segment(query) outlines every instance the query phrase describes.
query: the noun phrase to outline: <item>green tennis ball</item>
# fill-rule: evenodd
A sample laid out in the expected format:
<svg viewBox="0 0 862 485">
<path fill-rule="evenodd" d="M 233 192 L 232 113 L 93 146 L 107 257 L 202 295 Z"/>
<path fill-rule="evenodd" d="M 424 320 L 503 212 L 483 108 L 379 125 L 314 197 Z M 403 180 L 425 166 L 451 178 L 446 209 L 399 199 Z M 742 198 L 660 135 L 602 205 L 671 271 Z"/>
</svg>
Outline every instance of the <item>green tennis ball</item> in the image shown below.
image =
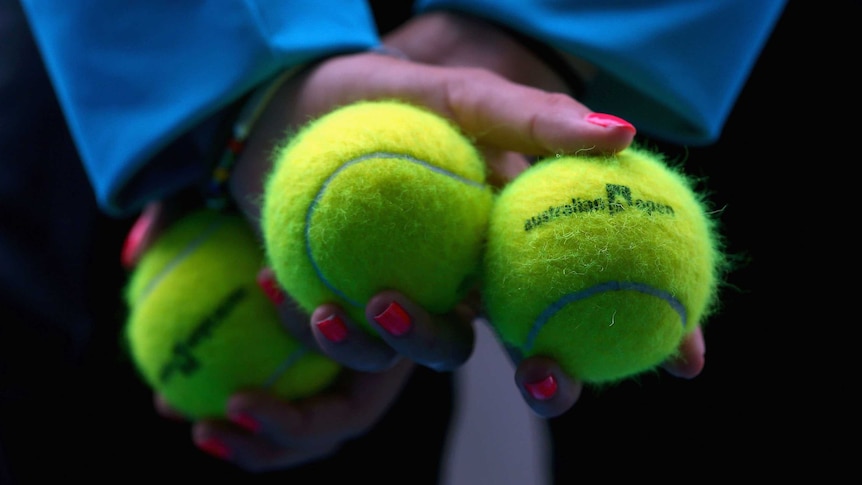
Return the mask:
<svg viewBox="0 0 862 485">
<path fill-rule="evenodd" d="M 275 307 L 257 286 L 256 277 L 264 262 L 263 251 L 247 223 L 241 217 L 202 209 L 182 219 L 161 236 L 143 256 L 130 277 L 125 294 L 128 310 L 125 335 L 128 350 L 143 379 L 154 389 L 161 393 L 174 408 L 191 419 L 224 417 L 227 398 L 237 391 L 246 388 L 267 388 L 287 399 L 307 397 L 325 388 L 334 380 L 340 368 L 334 361 L 306 349 L 281 326 Z"/>
<path fill-rule="evenodd" d="M 268 259 L 282 288 L 308 313 L 324 302 L 338 303 L 357 322 L 371 332 L 363 310 L 369 298 L 383 289 L 399 290 L 431 313 L 443 313 L 453 308 L 477 282 L 493 193 L 486 181 L 486 167 L 476 148 L 452 123 L 428 110 L 399 101 L 362 101 L 336 109 L 308 123 L 275 152 L 274 168 L 266 183 L 262 207 L 262 231 Z"/>
<path fill-rule="evenodd" d="M 636 147 L 614 155 L 586 157 L 570 156 L 541 160 L 502 189 L 492 212 L 484 264 L 483 296 L 490 323 L 516 358 L 537 355 L 553 357 L 569 375 L 589 384 L 608 384 L 649 371 L 674 354 L 685 335 L 693 331 L 715 308 L 717 290 L 726 261 L 720 237 L 703 196 L 696 192 L 692 180 L 667 164 L 661 154 Z"/>
</svg>

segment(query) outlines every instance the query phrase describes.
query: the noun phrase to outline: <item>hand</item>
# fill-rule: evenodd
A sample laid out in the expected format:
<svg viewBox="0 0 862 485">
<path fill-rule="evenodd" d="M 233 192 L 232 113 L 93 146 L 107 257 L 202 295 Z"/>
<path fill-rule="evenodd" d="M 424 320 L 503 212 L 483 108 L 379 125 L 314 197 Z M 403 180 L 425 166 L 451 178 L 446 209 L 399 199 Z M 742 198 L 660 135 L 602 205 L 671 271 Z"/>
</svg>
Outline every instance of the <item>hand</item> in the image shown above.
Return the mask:
<svg viewBox="0 0 862 485">
<path fill-rule="evenodd" d="M 515 382 L 525 401 L 537 415 L 549 418 L 559 416 L 569 410 L 577 401 L 582 391 L 583 384 L 567 375 L 553 359 L 542 357 L 529 357 L 517 363 L 515 375 Z M 673 376 L 690 380 L 700 374 L 705 363 L 705 344 L 701 328 L 697 328 L 681 342 L 679 355 L 662 363 L 660 367 Z"/>
<path fill-rule="evenodd" d="M 515 83 L 485 68 L 436 66 L 373 53 L 362 53 L 332 57 L 317 64 L 283 85 L 260 118 L 234 170 L 230 183 L 231 193 L 252 224 L 258 224 L 260 198 L 263 182 L 271 168 L 270 153 L 286 131 L 295 129 L 308 120 L 340 106 L 362 99 L 397 98 L 426 106 L 453 120 L 469 135 L 476 139 L 487 155 L 493 182 L 500 186 L 529 165 L 526 155 L 538 156 L 583 150 L 602 152 L 621 150 L 631 143 L 635 131 L 630 125 L 604 126 L 591 123 L 583 118 L 592 112 L 568 95 Z M 312 317 L 315 337 L 326 354 L 352 368 L 370 371 L 384 369 L 401 356 L 438 370 L 453 370 L 469 357 L 474 336 L 471 323 L 462 317 L 476 314 L 476 306 L 459 308 L 460 315 L 431 316 L 396 293 L 385 293 L 369 302 L 368 314 L 374 316 L 397 300 L 411 317 L 414 330 L 401 337 L 392 337 L 383 332 L 381 341 L 362 334 L 336 307 L 328 306 L 317 310 Z M 319 332 L 317 324 L 337 315 L 347 331 L 347 337 L 336 345 Z M 547 72 L 548 83 L 553 82 L 552 73 Z"/>
<path fill-rule="evenodd" d="M 347 372 L 335 387 L 323 393 L 298 402 L 286 402 L 265 391 L 254 390 L 241 392 L 231 397 L 227 405 L 228 420 L 205 419 L 192 424 L 192 438 L 197 447 L 252 473 L 284 469 L 323 459 L 337 452 L 343 444 L 366 433 L 384 416 L 407 382 L 416 365 L 404 359 L 385 372 L 375 373 Z M 154 395 L 154 406 L 158 414 L 168 419 L 180 421 L 185 420 L 159 395 Z"/>
<path fill-rule="evenodd" d="M 566 93 L 568 86 L 553 70 L 509 34 L 496 26 L 478 19 L 444 12 L 437 12 L 414 18 L 387 36 L 384 43 L 403 52 L 413 60 L 440 66 L 469 67 L 487 69 L 514 83 L 540 89 L 548 93 Z M 515 381 L 528 405 L 540 416 L 553 417 L 564 413 L 575 404 L 582 391 L 582 383 L 568 377 L 552 359 L 536 357 L 524 359 L 517 363 Z M 544 155 L 531 151 L 521 152 L 516 146 L 485 139 L 485 150 L 488 155 L 489 163 L 500 174 L 496 179 L 501 186 L 513 178 L 529 164 L 523 154 Z M 680 356 L 661 365 L 668 373 L 682 378 L 695 378 L 704 366 L 704 338 L 699 328 L 680 344 Z M 605 137 L 596 144 L 596 151 L 610 151 L 622 149 L 630 143 L 635 130 L 628 131 L 623 127 L 614 133 L 604 133 Z M 594 74 L 594 68 L 585 62 L 570 57 L 566 58 L 583 81 L 589 82 Z M 589 140 L 585 133 L 571 130 L 572 142 Z M 559 102 L 561 106 L 570 107 L 574 116 L 576 102 L 566 99 Z M 541 137 L 546 132 L 537 128 L 534 136 Z M 590 111 L 585 107 L 578 106 L 578 110 Z"/>
<path fill-rule="evenodd" d="M 229 420 L 206 419 L 192 423 L 193 441 L 204 450 L 249 471 L 264 471 L 286 468 L 321 459 L 337 451 L 344 443 L 365 433 L 384 415 L 400 394 L 415 367 L 409 360 L 394 362 L 384 371 L 372 373 L 343 370 L 334 386 L 310 398 L 293 402 L 287 402 L 263 390 L 251 390 L 238 393 L 231 397 L 225 411 Z M 165 230 L 197 206 L 197 199 L 180 197 L 152 203 L 146 207 L 132 228 L 123 247 L 122 261 L 125 268 L 131 270 L 147 250 Z M 294 322 L 292 327 L 306 330 L 295 334 L 313 349 L 316 344 L 307 324 L 308 316 L 292 312 L 290 305 L 278 305 L 282 322 Z M 186 420 L 160 395 L 154 393 L 154 407 L 161 416 L 176 420 Z M 278 298 L 267 285 L 262 285 L 262 290 L 271 298 Z M 263 269 L 258 281 L 266 281 L 269 270 Z"/>
<path fill-rule="evenodd" d="M 348 377 L 332 390 L 300 402 L 286 402 L 264 392 L 245 392 L 234 395 L 228 402 L 227 411 L 232 421 L 218 420 L 204 420 L 194 423 L 192 431 L 194 442 L 201 448 L 246 470 L 256 472 L 283 469 L 322 459 L 333 454 L 347 441 L 365 434 L 388 410 L 407 382 L 415 365 L 407 360 L 401 360 L 385 372 L 375 373 L 350 372 Z"/>
</svg>

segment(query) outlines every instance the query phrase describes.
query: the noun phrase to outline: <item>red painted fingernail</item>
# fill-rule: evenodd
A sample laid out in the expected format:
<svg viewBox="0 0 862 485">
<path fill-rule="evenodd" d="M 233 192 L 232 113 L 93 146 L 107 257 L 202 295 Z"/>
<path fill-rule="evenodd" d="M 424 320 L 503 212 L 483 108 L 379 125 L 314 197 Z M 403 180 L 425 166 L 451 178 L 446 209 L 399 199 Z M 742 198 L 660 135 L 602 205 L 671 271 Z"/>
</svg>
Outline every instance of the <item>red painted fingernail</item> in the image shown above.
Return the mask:
<svg viewBox="0 0 862 485">
<path fill-rule="evenodd" d="M 274 304 L 279 305 L 285 301 L 285 295 L 276 281 L 274 273 L 269 269 L 264 269 L 258 274 L 257 281 L 260 287 L 266 295 Z"/>
<path fill-rule="evenodd" d="M 229 448 L 220 440 L 213 438 L 209 438 L 202 441 L 196 442 L 197 447 L 203 451 L 211 455 L 224 460 L 229 459 L 231 455 Z"/>
<path fill-rule="evenodd" d="M 556 380 L 552 374 L 543 379 L 530 383 L 526 383 L 525 387 L 532 397 L 538 400 L 547 400 L 554 396 L 558 388 Z"/>
<path fill-rule="evenodd" d="M 392 302 L 383 312 L 378 315 L 374 316 L 374 320 L 389 333 L 395 336 L 403 336 L 411 329 L 412 325 L 411 318 L 403 308 L 396 302 Z"/>
<path fill-rule="evenodd" d="M 333 315 L 316 323 L 316 325 L 320 332 L 330 341 L 336 343 L 340 342 L 346 339 L 348 332 L 343 320 L 337 315 Z"/>
<path fill-rule="evenodd" d="M 616 116 L 602 113 L 590 113 L 583 119 L 586 121 L 593 124 L 604 127 L 617 127 L 624 128 L 633 132 L 637 131 L 632 124 L 625 120 Z"/>
<path fill-rule="evenodd" d="M 139 258 L 142 249 L 141 244 L 143 240 L 154 220 L 154 210 L 147 207 L 139 216 L 132 226 L 124 241 L 121 253 L 121 263 L 125 269 L 129 269 L 134 266 Z"/>
<path fill-rule="evenodd" d="M 244 413 L 237 413 L 228 415 L 230 421 L 253 434 L 256 434 L 260 428 L 259 422 L 249 415 Z"/>
</svg>

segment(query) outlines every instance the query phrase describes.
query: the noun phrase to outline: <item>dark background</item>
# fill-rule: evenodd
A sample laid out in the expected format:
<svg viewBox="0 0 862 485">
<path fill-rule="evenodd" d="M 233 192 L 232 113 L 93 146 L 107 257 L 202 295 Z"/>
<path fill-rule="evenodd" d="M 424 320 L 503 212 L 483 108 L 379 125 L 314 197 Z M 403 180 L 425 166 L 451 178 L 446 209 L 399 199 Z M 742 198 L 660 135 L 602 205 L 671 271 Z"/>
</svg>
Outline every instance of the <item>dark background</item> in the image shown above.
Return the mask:
<svg viewBox="0 0 862 485">
<path fill-rule="evenodd" d="M 717 144 L 705 147 L 682 147 L 655 140 L 667 153 L 686 158 L 686 171 L 702 177 L 716 207 L 722 208 L 721 220 L 730 253 L 746 261 L 727 277 L 728 286 L 722 293 L 722 309 L 705 324 L 707 359 L 703 374 L 689 382 L 658 374 L 602 392 L 588 392 L 568 415 L 552 421 L 555 436 L 567 450 L 556 462 L 562 483 L 577 483 L 591 463 L 601 463 L 604 478 L 657 468 L 669 471 L 675 466 L 694 472 L 692 479 L 753 476 L 826 478 L 846 469 L 848 452 L 828 444 L 838 437 L 855 440 L 848 401 L 854 380 L 845 370 L 856 353 L 844 347 L 856 322 L 854 297 L 835 289 L 842 273 L 852 280 L 853 240 L 835 219 L 853 213 L 858 155 L 851 155 L 859 137 L 853 135 L 859 102 L 858 64 L 860 1 L 810 2 L 791 0 L 748 81 Z"/>
</svg>

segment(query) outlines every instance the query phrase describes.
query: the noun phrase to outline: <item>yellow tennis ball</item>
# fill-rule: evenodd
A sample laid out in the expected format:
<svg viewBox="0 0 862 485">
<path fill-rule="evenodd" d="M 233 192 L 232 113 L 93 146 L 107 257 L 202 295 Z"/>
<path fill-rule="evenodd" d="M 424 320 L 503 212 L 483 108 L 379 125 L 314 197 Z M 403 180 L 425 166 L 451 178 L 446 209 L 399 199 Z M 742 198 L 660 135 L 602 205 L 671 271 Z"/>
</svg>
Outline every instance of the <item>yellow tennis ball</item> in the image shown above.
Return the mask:
<svg viewBox="0 0 862 485">
<path fill-rule="evenodd" d="M 726 263 L 719 234 L 702 195 L 694 190 L 693 180 L 666 163 L 662 154 L 634 147 L 612 156 L 567 156 L 539 161 L 502 190 L 491 215 L 484 265 L 483 295 L 490 322 L 516 358 L 537 355 L 554 357 L 570 376 L 592 384 L 611 383 L 652 370 L 675 353 L 684 336 L 692 331 L 714 310 L 718 285 Z"/>
<path fill-rule="evenodd" d="M 202 209 L 185 217 L 171 227 L 147 250 L 131 275 L 125 293 L 128 311 L 125 333 L 128 350 L 143 379 L 154 389 L 161 393 L 175 409 L 192 419 L 224 416 L 227 398 L 239 390 L 249 388 L 265 388 L 288 400 L 306 397 L 324 389 L 334 380 L 340 368 L 335 362 L 304 347 L 281 326 L 275 307 L 257 286 L 256 277 L 264 262 L 264 252 L 243 217 Z"/>
<path fill-rule="evenodd" d="M 481 255 L 494 193 L 486 182 L 486 167 L 477 149 L 450 121 L 425 109 L 399 101 L 361 101 L 333 110 L 303 127 L 275 153 L 274 168 L 266 183 L 262 208 L 263 237 L 269 262 L 282 288 L 308 313 L 324 302 L 339 303 L 354 321 L 371 331 L 363 310 L 369 298 L 383 289 L 399 290 L 431 313 L 443 313 L 453 308 L 475 284 L 481 267 Z"/>
</svg>

